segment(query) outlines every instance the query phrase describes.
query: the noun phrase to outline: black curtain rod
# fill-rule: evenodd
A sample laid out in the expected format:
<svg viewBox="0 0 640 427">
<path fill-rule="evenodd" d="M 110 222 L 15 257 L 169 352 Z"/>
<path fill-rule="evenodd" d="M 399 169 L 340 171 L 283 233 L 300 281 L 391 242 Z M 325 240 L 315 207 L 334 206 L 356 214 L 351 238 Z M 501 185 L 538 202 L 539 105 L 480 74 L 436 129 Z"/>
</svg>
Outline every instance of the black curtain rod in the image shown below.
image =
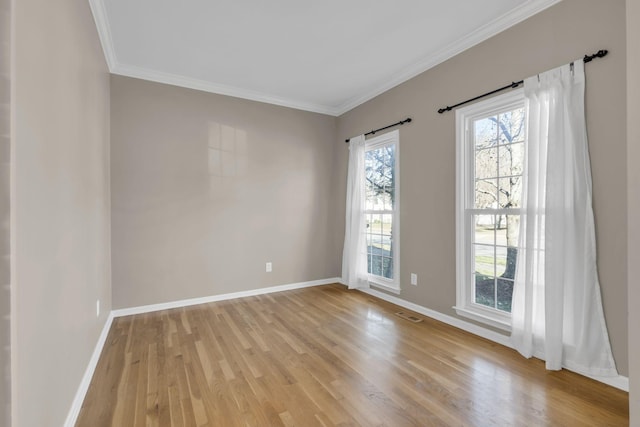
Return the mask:
<svg viewBox="0 0 640 427">
<path fill-rule="evenodd" d="M 365 136 L 370 135 L 372 135 L 380 131 L 385 130 L 392 127 L 402 125 L 406 123 L 410 123 L 412 120 L 411 118 L 407 118 L 407 119 L 399 121 L 399 122 L 374 130 L 371 131 L 364 134 Z M 350 139 L 346 139 L 345 142 L 348 143 L 350 142 Z"/>
<path fill-rule="evenodd" d="M 447 107 L 438 109 L 438 113 L 442 114 L 442 113 L 450 111 L 455 108 L 477 100 L 494 94 L 510 88 L 516 88 L 523 84 L 525 80 L 520 80 L 520 81 L 512 83 L 502 87 L 486 93 L 467 100 L 456 104 L 452 106 L 447 106 Z M 582 62 L 586 63 L 590 62 L 596 58 L 602 58 L 608 54 L 608 50 L 599 50 L 598 52 L 592 55 L 585 55 Z"/>
</svg>

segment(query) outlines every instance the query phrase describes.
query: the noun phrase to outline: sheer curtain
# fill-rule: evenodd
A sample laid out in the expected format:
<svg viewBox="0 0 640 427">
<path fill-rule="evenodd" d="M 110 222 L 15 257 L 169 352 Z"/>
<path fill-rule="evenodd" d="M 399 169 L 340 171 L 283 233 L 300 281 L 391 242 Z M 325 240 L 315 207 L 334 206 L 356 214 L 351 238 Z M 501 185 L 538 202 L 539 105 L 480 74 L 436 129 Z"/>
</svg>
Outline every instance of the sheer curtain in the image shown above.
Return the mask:
<svg viewBox="0 0 640 427">
<path fill-rule="evenodd" d="M 595 231 L 592 204 L 592 188 L 584 109 L 585 76 L 583 60 L 577 61 L 525 80 L 528 143 L 525 158 L 525 175 L 523 187 L 523 212 L 520 228 L 520 241 L 512 308 L 512 341 L 516 349 L 526 357 L 537 356 L 545 359 L 547 369 L 558 370 L 564 367 L 587 375 L 608 376 L 617 375 L 603 313 L 596 263 Z"/>
<path fill-rule="evenodd" d="M 342 282 L 351 289 L 367 286 L 367 268 L 364 214 L 365 202 L 365 139 L 364 134 L 350 139 L 349 146 L 349 157 L 346 202 L 345 235 L 342 265 Z"/>
</svg>

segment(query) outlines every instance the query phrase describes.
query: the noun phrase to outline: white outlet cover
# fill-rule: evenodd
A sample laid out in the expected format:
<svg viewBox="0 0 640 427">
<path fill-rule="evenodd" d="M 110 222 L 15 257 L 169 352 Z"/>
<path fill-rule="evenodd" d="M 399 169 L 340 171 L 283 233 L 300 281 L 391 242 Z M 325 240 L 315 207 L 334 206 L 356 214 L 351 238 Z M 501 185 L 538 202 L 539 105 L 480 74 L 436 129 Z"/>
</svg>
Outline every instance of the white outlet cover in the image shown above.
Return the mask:
<svg viewBox="0 0 640 427">
<path fill-rule="evenodd" d="M 417 274 L 413 273 L 411 273 L 411 285 L 417 285 Z"/>
<path fill-rule="evenodd" d="M 272 272 L 272 264 L 271 262 L 267 262 L 266 265 L 266 272 Z"/>
</svg>

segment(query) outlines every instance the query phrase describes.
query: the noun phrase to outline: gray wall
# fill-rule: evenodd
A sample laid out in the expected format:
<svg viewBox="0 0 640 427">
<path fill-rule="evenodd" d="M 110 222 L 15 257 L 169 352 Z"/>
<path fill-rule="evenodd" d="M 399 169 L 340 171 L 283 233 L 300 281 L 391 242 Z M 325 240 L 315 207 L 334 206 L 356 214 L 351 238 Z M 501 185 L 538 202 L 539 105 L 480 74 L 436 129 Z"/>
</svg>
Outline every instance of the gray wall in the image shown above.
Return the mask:
<svg viewBox="0 0 640 427">
<path fill-rule="evenodd" d="M 330 250 L 336 228 L 334 223 L 331 180 L 336 118 L 260 103 L 113 75 L 111 82 L 111 120 L 113 303 L 115 309 L 261 288 L 278 285 L 335 277 L 340 273 L 340 263 Z M 265 273 L 265 262 L 273 262 L 273 273 Z"/>
<path fill-rule="evenodd" d="M 409 115 L 416 121 L 401 129 L 402 159 L 402 278 L 413 272 L 419 273 L 419 287 L 413 288 L 404 280 L 402 298 L 453 316 L 455 297 L 454 151 L 453 114 L 436 115 L 439 107 L 563 63 L 600 48 L 611 49 L 610 57 L 588 65 L 588 118 L 593 171 L 600 274 L 607 321 L 619 371 L 630 376 L 632 425 L 639 425 L 640 342 L 637 335 L 629 334 L 630 370 L 627 357 L 627 282 L 631 324 L 640 324 L 638 283 L 640 251 L 627 241 L 626 220 L 640 217 L 639 176 L 640 147 L 638 131 L 630 123 L 625 141 L 625 67 L 630 76 L 639 74 L 639 9 L 628 0 L 628 66 L 625 62 L 624 1 L 567 0 L 336 119 L 326 116 L 125 78 L 112 76 L 112 174 L 109 178 L 109 77 L 86 0 L 20 0 L 14 11 L 16 57 L 14 87 L 15 182 L 14 327 L 15 424 L 22 426 L 62 425 L 111 305 L 110 271 L 114 271 L 114 309 L 339 276 L 342 250 L 347 151 L 343 139 Z M 6 70 L 0 69 L 0 320 L 0 367 L 8 367 L 8 286 L 9 275 L 8 98 Z M 8 0 L 0 0 L 0 63 L 8 63 Z M 639 95 L 628 99 L 628 120 L 640 116 Z M 0 405 L 6 408 L 8 376 L 4 370 L 0 387 Z M 640 239 L 640 228 L 629 220 L 630 242 Z M 273 261 L 274 273 L 264 273 L 264 262 Z M 629 89 L 638 93 L 638 84 L 629 78 Z M 95 302 L 101 299 L 101 315 L 96 317 Z M 113 210 L 109 203 L 110 181 L 113 187 Z M 113 238 L 113 270 L 109 265 Z"/>
<path fill-rule="evenodd" d="M 640 273 L 640 248 L 638 244 L 640 237 L 640 183 L 640 130 L 636 124 L 640 114 L 640 2 L 633 0 L 627 0 L 627 133 L 628 197 L 628 224 L 629 228 L 628 261 L 628 297 L 629 335 L 630 425 L 634 427 L 640 426 L 640 334 L 637 329 L 640 324 Z"/>
<path fill-rule="evenodd" d="M 452 307 L 456 300 L 455 239 L 455 113 L 437 114 L 437 109 L 560 65 L 602 48 L 610 49 L 609 57 L 587 64 L 587 117 L 592 166 L 600 277 L 606 317 L 616 363 L 621 374 L 628 374 L 627 343 L 627 317 L 624 309 L 627 300 L 626 153 L 625 79 L 626 75 L 625 0 L 566 0 L 558 4 L 354 109 L 339 118 L 335 163 L 335 221 L 341 225 L 332 249 L 336 262 L 341 254 L 344 201 L 348 151 L 343 139 L 409 116 L 415 121 L 400 128 L 402 204 L 400 210 L 402 224 L 401 271 L 402 289 L 401 298 L 455 317 Z M 408 284 L 409 273 L 417 273 L 419 282 L 417 288 Z"/>
<path fill-rule="evenodd" d="M 11 0 L 0 0 L 0 425 L 10 426 L 10 407 L 11 403 L 10 394 L 11 381 L 10 348 L 10 282 L 11 278 L 10 263 L 10 126 L 10 40 L 11 18 Z"/>
<path fill-rule="evenodd" d="M 63 424 L 110 309 L 109 150 L 109 76 L 87 0 L 21 0 L 13 2 L 15 60 L 12 107 L 15 112 L 14 121 L 13 208 L 15 215 L 11 230 L 14 235 L 13 308 L 16 336 L 12 344 L 14 355 L 12 371 L 16 385 L 14 398 L 14 425 L 22 427 L 59 426 Z M 102 305 L 101 316 L 96 316 L 96 302 L 99 298 Z"/>
</svg>

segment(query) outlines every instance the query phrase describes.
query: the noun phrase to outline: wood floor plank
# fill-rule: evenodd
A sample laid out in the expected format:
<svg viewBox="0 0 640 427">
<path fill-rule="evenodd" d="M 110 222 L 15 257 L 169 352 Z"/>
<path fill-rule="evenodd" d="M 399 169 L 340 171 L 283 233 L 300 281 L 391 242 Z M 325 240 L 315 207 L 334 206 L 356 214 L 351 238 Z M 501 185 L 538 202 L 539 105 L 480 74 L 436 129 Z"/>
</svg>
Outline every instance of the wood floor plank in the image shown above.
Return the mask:
<svg viewBox="0 0 640 427">
<path fill-rule="evenodd" d="M 628 425 L 628 394 L 568 371 L 546 372 L 543 361 L 522 358 L 517 352 L 431 319 L 416 324 L 395 316 L 398 306 L 338 285 L 328 285 L 125 317 L 115 318 L 77 421 L 77 427 L 142 426 L 176 427 L 291 426 L 620 426 Z"/>
</svg>

